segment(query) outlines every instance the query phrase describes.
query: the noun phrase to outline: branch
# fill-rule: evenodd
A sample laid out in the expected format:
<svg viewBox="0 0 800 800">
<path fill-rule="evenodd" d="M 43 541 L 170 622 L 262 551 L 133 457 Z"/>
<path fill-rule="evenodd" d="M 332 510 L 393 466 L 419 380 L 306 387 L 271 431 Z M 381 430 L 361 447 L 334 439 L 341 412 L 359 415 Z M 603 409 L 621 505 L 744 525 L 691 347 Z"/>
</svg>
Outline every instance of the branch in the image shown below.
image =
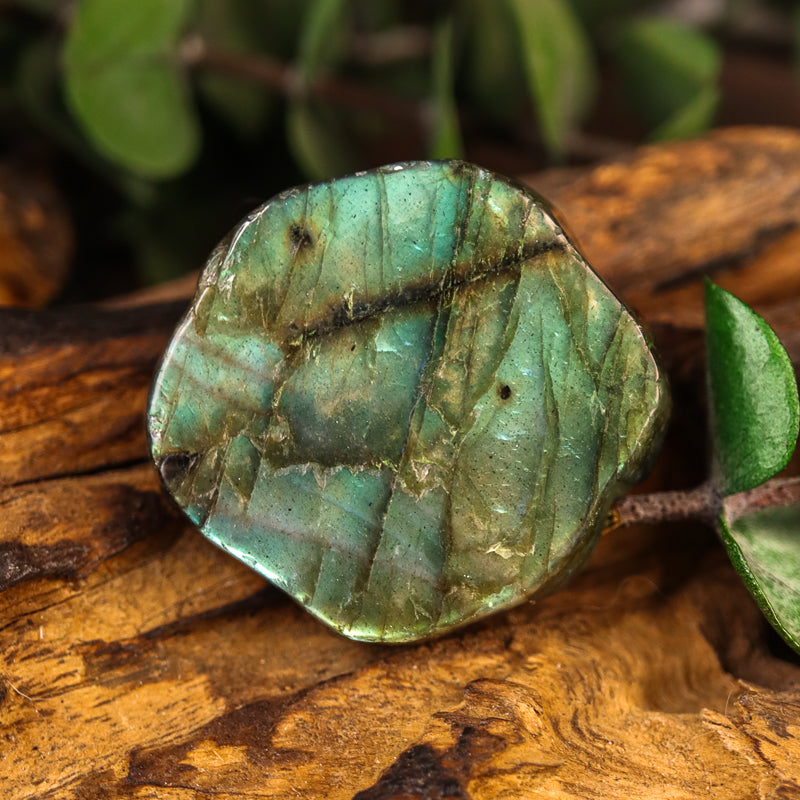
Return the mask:
<svg viewBox="0 0 800 800">
<path fill-rule="evenodd" d="M 294 66 L 263 55 L 251 55 L 222 50 L 209 46 L 201 36 L 192 36 L 184 42 L 182 49 L 182 59 L 187 66 L 212 70 L 259 84 L 291 98 L 313 97 L 344 107 L 370 112 L 391 120 L 421 124 L 424 120 L 426 105 L 422 102 L 376 90 L 329 75 L 321 75 L 306 82 L 299 70 Z"/>
<path fill-rule="evenodd" d="M 730 522 L 746 514 L 769 508 L 780 507 L 800 503 L 800 475 L 789 478 L 774 479 L 749 491 L 739 493 L 725 499 L 725 509 Z"/>
<path fill-rule="evenodd" d="M 698 520 L 708 523 L 713 523 L 720 501 L 717 492 L 709 481 L 691 490 L 658 492 L 649 494 L 629 495 L 623 498 L 611 509 L 609 530 L 634 524 L 655 524 L 665 522 L 677 522 L 691 520 Z"/>
<path fill-rule="evenodd" d="M 295 66 L 262 54 L 256 55 L 240 53 L 216 48 L 199 35 L 193 35 L 184 40 L 181 50 L 182 61 L 188 68 L 205 69 L 258 84 L 290 98 L 299 99 L 312 97 L 341 107 L 374 114 L 395 123 L 414 126 L 427 130 L 431 120 L 431 104 L 429 98 L 413 98 L 378 90 L 332 75 L 320 75 L 307 80 Z M 571 134 L 567 151 L 572 159 L 593 160 L 618 156 L 630 148 L 629 142 L 576 131 Z M 364 63 L 393 60 L 404 56 L 413 57 L 415 47 L 421 52 L 429 45 L 417 29 L 398 31 L 398 39 L 381 57 L 377 50 L 364 52 L 361 59 Z M 526 147 L 533 146 L 539 150 L 542 146 L 540 136 L 533 130 L 531 137 L 520 137 Z M 468 110 L 459 108 L 459 118 L 468 118 Z M 402 47 L 407 47 L 407 52 L 401 52 Z"/>
<path fill-rule="evenodd" d="M 691 490 L 662 492 L 626 496 L 612 508 L 607 531 L 634 524 L 653 524 L 694 520 L 714 526 L 718 516 L 724 510 L 730 522 L 744 515 L 769 508 L 786 506 L 800 502 L 800 477 L 773 479 L 753 489 L 722 498 L 710 481 Z"/>
<path fill-rule="evenodd" d="M 423 26 L 409 26 L 396 27 L 385 31 L 373 31 L 368 34 L 351 33 L 349 47 L 349 57 L 352 61 L 372 67 L 378 67 L 402 61 L 429 58 L 433 47 L 431 31 Z"/>
</svg>

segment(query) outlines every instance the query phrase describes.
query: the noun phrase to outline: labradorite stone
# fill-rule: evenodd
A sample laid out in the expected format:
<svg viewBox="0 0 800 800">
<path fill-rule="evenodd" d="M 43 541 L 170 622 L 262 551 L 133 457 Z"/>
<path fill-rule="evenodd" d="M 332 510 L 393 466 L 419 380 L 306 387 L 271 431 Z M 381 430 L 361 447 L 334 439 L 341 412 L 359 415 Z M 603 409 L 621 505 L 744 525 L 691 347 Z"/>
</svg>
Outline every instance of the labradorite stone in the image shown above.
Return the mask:
<svg viewBox="0 0 800 800">
<path fill-rule="evenodd" d="M 666 388 L 640 326 L 580 256 L 536 197 L 519 185 L 464 162 L 422 162 L 397 165 L 279 194 L 247 218 L 212 255 L 201 277 L 194 301 L 169 345 L 154 386 L 148 415 L 153 457 L 171 494 L 207 537 L 266 576 L 322 620 L 348 636 L 362 640 L 404 642 L 437 634 L 552 589 L 588 559 L 613 501 L 642 475 L 663 427 L 667 405 Z"/>
</svg>

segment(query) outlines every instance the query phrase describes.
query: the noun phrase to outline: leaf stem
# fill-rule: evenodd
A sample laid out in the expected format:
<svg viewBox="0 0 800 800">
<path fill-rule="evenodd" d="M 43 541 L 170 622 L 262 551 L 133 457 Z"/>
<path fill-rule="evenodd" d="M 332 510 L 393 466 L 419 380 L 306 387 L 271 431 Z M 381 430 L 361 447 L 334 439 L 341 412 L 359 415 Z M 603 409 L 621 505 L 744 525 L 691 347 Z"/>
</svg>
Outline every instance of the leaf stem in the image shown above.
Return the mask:
<svg viewBox="0 0 800 800">
<path fill-rule="evenodd" d="M 429 58 L 432 50 L 433 38 L 430 31 L 424 26 L 409 25 L 397 27 L 383 31 L 373 31 L 368 34 L 351 33 L 349 45 L 349 57 L 352 61 L 372 67 L 378 67 L 402 61 Z"/>
<path fill-rule="evenodd" d="M 428 100 L 387 93 L 329 74 L 318 76 L 304 82 L 299 70 L 292 65 L 263 54 L 245 54 L 217 48 L 211 45 L 198 33 L 184 39 L 180 52 L 182 61 L 187 67 L 215 71 L 237 79 L 253 82 L 290 98 L 311 97 L 346 108 L 369 112 L 393 122 L 425 130 L 431 123 L 431 104 Z M 567 144 L 569 157 L 583 161 L 613 157 L 629 150 L 631 143 L 577 131 L 571 133 Z M 518 136 L 518 140 L 528 151 L 530 147 L 541 147 L 541 140 L 535 135 Z M 470 117 L 466 109 L 459 109 L 459 117 Z"/>
<path fill-rule="evenodd" d="M 730 523 L 743 515 L 768 508 L 781 507 L 793 504 L 800 503 L 800 476 L 773 479 L 751 490 L 733 495 L 724 499 L 725 510 Z"/>
<path fill-rule="evenodd" d="M 612 508 L 609 528 L 613 529 L 634 524 L 653 524 L 665 522 L 677 522 L 689 520 L 696 520 L 712 523 L 720 504 L 719 496 L 710 481 L 690 490 L 678 490 L 625 496 Z"/>
<path fill-rule="evenodd" d="M 730 522 L 744 515 L 768 508 L 781 507 L 800 502 L 800 476 L 787 478 L 775 478 L 753 489 L 723 498 L 710 481 L 690 490 L 658 492 L 647 494 L 629 495 L 621 499 L 611 510 L 607 531 L 635 524 L 653 524 L 694 520 L 715 526 L 715 520 L 724 509 Z"/>
<path fill-rule="evenodd" d="M 294 66 L 263 55 L 251 55 L 223 50 L 210 46 L 200 35 L 194 35 L 185 40 L 182 49 L 182 59 L 187 66 L 214 70 L 244 80 L 252 81 L 289 97 L 315 97 L 341 106 L 373 113 L 389 119 L 408 123 L 409 120 L 424 121 L 426 105 L 412 99 L 380 91 L 329 75 L 321 75 L 305 82 Z"/>
</svg>

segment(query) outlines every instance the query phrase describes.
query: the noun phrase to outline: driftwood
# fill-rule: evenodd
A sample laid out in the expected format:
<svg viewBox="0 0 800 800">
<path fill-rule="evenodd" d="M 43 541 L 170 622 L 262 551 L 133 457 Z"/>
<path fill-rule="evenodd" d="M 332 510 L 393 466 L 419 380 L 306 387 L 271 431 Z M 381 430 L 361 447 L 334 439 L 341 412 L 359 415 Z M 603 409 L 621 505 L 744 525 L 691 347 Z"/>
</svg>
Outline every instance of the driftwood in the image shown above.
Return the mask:
<svg viewBox="0 0 800 800">
<path fill-rule="evenodd" d="M 69 216 L 61 199 L 50 182 L 41 172 L 11 161 L 0 162 L 0 306 L 14 306 L 37 307 L 43 305 L 57 295 L 66 281 L 73 248 L 73 234 Z"/>
<path fill-rule="evenodd" d="M 564 591 L 434 642 L 397 648 L 356 644 L 330 633 L 252 572 L 217 550 L 182 521 L 162 493 L 147 459 L 142 410 L 154 366 L 183 304 L 163 302 L 119 308 L 0 312 L 0 794 L 4 798 L 360 798 L 779 798 L 800 797 L 800 663 L 768 628 L 710 532 L 692 525 L 627 529 L 605 536 L 586 570 Z M 686 486 L 703 478 L 702 339 L 698 277 L 706 271 L 753 303 L 776 325 L 796 364 L 800 359 L 800 270 L 793 252 L 800 241 L 800 134 L 755 129 L 721 131 L 701 141 L 642 149 L 615 163 L 530 177 L 530 183 L 552 200 L 598 270 L 649 321 L 674 385 L 677 415 L 648 489 Z"/>
</svg>

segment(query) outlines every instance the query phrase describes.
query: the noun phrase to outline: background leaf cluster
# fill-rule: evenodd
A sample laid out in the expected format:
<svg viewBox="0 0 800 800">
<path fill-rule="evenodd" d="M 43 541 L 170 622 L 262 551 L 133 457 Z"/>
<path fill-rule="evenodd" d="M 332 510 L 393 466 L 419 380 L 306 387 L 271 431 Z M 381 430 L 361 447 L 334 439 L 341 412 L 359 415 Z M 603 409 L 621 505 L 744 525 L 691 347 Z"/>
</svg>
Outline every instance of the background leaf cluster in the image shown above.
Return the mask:
<svg viewBox="0 0 800 800">
<path fill-rule="evenodd" d="M 197 157 L 201 126 L 190 85 L 190 66 L 225 72 L 236 66 L 208 54 L 220 48 L 229 55 L 262 55 L 276 73 L 264 81 L 288 100 L 284 111 L 289 149 L 307 177 L 325 178 L 359 162 L 344 155 L 346 135 L 333 119 L 325 119 L 321 107 L 332 93 L 315 82 L 324 73 L 352 74 L 360 81 L 420 101 L 426 155 L 455 157 L 462 153 L 456 95 L 462 93 L 474 114 L 511 126 L 527 104 L 534 111 L 540 144 L 551 157 L 562 158 L 569 150 L 570 139 L 592 109 L 596 93 L 598 56 L 611 56 L 625 84 L 634 110 L 657 138 L 694 135 L 710 125 L 717 100 L 721 57 L 712 37 L 677 20 L 650 15 L 622 16 L 618 7 L 603 15 L 571 0 L 464 0 L 435 4 L 425 13 L 409 14 L 404 4 L 383 0 L 368 5 L 361 0 L 305 0 L 290 7 L 284 2 L 225 0 L 179 0 L 163 3 L 148 0 L 132 5 L 122 0 L 80 0 L 70 21 L 64 48 L 64 81 L 69 108 L 93 144 L 113 162 L 147 178 L 164 178 L 182 174 Z M 270 122 L 262 110 L 265 102 L 251 93 L 238 95 L 206 79 L 198 85 L 216 111 L 243 134 L 255 135 Z M 285 27 L 292 20 L 293 47 L 280 48 L 274 37 L 255 34 Z M 645 10 L 648 4 L 631 0 L 623 10 Z M 402 45 L 405 37 L 407 49 L 392 56 L 391 45 Z M 374 112 L 365 94 L 362 113 Z M 239 71 L 239 80 L 256 79 Z"/>
<path fill-rule="evenodd" d="M 408 0 L 140 0 L 6 0 L 0 4 L 0 140 L 8 147 L 33 138 L 46 142 L 69 181 L 81 182 L 75 206 L 79 225 L 111 235 L 80 238 L 79 263 L 104 264 L 132 253 L 143 280 L 162 280 L 199 265 L 215 240 L 249 207 L 285 186 L 399 159 L 472 156 L 476 139 L 530 154 L 532 164 L 581 158 L 581 140 L 605 110 L 597 105 L 601 83 L 620 84 L 640 138 L 684 137 L 699 133 L 712 123 L 718 102 L 722 55 L 719 38 L 755 9 L 770 12 L 790 28 L 794 5 L 766 0 L 728 0 L 714 18 L 696 18 L 671 8 L 691 5 L 638 0 Z"/>
</svg>

